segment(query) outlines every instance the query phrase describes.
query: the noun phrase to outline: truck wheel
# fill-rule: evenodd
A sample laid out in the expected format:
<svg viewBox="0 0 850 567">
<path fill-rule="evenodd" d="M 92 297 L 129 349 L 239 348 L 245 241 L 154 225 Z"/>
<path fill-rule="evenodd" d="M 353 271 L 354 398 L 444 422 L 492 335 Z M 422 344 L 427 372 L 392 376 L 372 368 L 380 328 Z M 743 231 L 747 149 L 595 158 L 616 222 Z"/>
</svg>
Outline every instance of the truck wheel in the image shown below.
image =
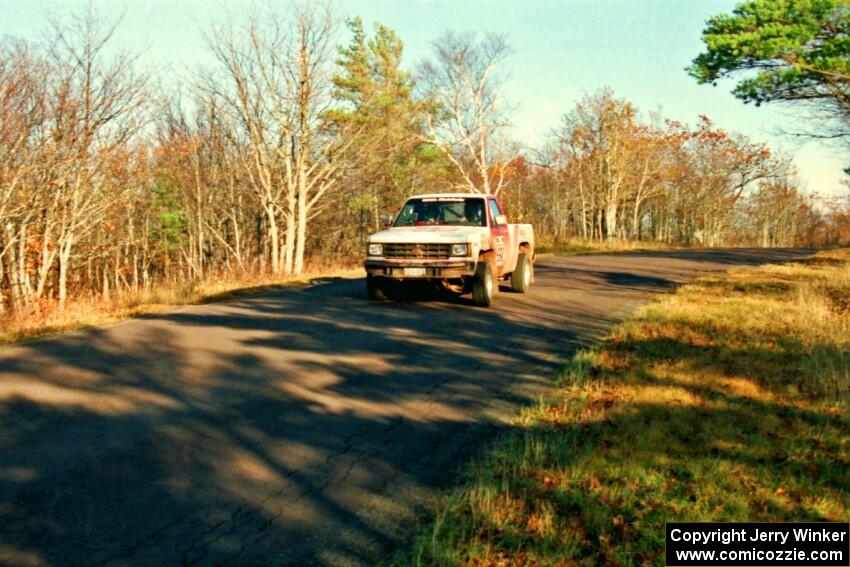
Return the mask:
<svg viewBox="0 0 850 567">
<path fill-rule="evenodd" d="M 481 260 L 478 264 L 473 280 L 473 288 L 472 292 L 474 304 L 481 306 L 488 307 L 492 304 L 495 291 L 496 283 L 490 263 L 485 260 Z"/>
<path fill-rule="evenodd" d="M 367 275 L 366 281 L 367 295 L 370 300 L 376 300 L 380 301 L 388 299 L 387 288 L 386 282 L 381 277 L 375 276 Z"/>
<path fill-rule="evenodd" d="M 527 253 L 520 253 L 517 259 L 517 263 L 515 269 L 511 275 L 511 287 L 514 292 L 525 293 L 529 288 L 531 277 L 531 268 Z"/>
</svg>

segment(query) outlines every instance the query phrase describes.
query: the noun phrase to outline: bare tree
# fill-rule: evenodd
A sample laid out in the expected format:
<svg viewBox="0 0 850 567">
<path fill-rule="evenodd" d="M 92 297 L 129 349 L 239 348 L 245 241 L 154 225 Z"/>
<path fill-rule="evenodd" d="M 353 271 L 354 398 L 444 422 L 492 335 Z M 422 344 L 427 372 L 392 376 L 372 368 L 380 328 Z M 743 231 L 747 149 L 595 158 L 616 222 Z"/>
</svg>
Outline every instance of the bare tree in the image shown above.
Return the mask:
<svg viewBox="0 0 850 567">
<path fill-rule="evenodd" d="M 112 183 L 110 167 L 115 152 L 121 152 L 141 125 L 140 113 L 145 103 L 146 77 L 136 72 L 133 57 L 125 53 L 108 56 L 105 48 L 112 38 L 118 22 L 104 23 L 90 7 L 82 16 L 73 16 L 68 24 L 57 20 L 52 21 L 53 43 L 49 53 L 53 78 L 50 116 L 52 148 L 52 198 L 49 205 L 51 216 L 45 223 L 45 242 L 55 238 L 59 271 L 58 296 L 61 305 L 67 300 L 67 280 L 71 266 L 73 245 L 97 227 L 112 202 L 121 198 L 123 187 Z M 43 291 L 43 279 L 38 289 Z"/>
<path fill-rule="evenodd" d="M 614 97 L 610 90 L 603 90 L 595 95 L 585 98 L 577 104 L 574 110 L 563 117 L 561 128 L 555 132 L 556 146 L 559 150 L 559 159 L 577 187 L 580 198 L 583 222 L 590 223 L 590 233 L 602 237 L 614 238 L 618 233 L 621 212 L 627 200 L 631 199 L 640 182 L 635 182 L 634 177 L 637 172 L 648 170 L 649 166 L 638 157 L 638 129 L 635 119 L 635 108 L 631 103 Z"/>
<path fill-rule="evenodd" d="M 7 299 L 0 295 L 0 311 L 5 299 L 14 308 L 29 297 L 26 263 L 26 232 L 37 210 L 33 205 L 36 177 L 41 164 L 45 143 L 43 125 L 46 118 L 47 93 L 46 84 L 48 73 L 45 62 L 32 54 L 27 45 L 17 42 L 4 44 L 0 50 L 0 282 L 5 280 L 8 287 Z"/>
<path fill-rule="evenodd" d="M 426 99 L 437 102 L 439 120 L 435 120 L 429 115 L 429 140 L 446 153 L 462 175 L 468 191 L 498 194 L 503 185 L 509 161 L 512 156 L 499 155 L 500 144 L 506 145 L 506 129 L 510 126 L 507 106 L 501 98 L 499 90 L 503 82 L 500 66 L 512 52 L 504 35 L 486 34 L 480 42 L 475 34 L 447 32 L 434 43 L 435 59 L 423 62 L 418 75 Z"/>
<path fill-rule="evenodd" d="M 324 196 L 337 185 L 344 161 L 340 159 L 357 134 L 349 128 L 326 128 L 325 116 L 332 103 L 330 76 L 336 24 L 328 5 L 305 4 L 291 4 L 288 17 L 273 11 L 250 14 L 238 28 L 232 20 L 213 29 L 207 40 L 223 71 L 220 75 L 211 75 L 203 87 L 224 102 L 222 106 L 231 112 L 240 128 L 240 141 L 245 143 L 249 151 L 242 158 L 244 167 L 267 216 L 273 270 L 298 273 L 303 271 L 308 223 Z M 281 218 L 285 227 L 282 258 L 280 254 L 279 225 Z"/>
</svg>

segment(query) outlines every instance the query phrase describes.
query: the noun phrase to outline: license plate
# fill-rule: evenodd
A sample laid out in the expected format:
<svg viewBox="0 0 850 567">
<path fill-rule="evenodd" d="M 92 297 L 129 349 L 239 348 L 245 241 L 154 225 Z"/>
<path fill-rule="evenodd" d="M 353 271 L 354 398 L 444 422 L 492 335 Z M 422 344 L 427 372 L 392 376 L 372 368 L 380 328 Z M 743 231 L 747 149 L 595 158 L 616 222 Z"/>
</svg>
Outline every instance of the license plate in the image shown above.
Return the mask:
<svg viewBox="0 0 850 567">
<path fill-rule="evenodd" d="M 426 269 L 419 267 L 405 267 L 403 271 L 405 277 L 424 277 L 426 274 Z"/>
</svg>

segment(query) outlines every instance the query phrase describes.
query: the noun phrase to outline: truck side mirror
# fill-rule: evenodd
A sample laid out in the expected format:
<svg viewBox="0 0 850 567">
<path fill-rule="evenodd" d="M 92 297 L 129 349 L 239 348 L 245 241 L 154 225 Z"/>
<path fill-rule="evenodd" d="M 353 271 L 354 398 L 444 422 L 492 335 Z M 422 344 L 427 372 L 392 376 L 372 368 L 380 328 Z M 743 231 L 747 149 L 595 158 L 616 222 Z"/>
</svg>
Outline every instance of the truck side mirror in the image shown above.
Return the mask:
<svg viewBox="0 0 850 567">
<path fill-rule="evenodd" d="M 505 215 L 497 215 L 495 219 L 496 224 L 500 226 L 506 224 L 507 224 L 507 219 Z"/>
<path fill-rule="evenodd" d="M 393 221 L 394 220 L 392 215 L 388 214 L 384 214 L 380 216 L 380 218 L 381 224 L 385 227 L 392 225 Z"/>
</svg>

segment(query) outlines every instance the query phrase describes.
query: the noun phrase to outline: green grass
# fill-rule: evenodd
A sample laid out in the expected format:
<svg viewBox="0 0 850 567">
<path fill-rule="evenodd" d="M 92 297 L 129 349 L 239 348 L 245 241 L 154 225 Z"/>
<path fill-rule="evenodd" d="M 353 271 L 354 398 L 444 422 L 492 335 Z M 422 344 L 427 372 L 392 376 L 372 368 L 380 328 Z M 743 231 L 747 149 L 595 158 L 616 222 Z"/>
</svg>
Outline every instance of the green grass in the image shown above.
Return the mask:
<svg viewBox="0 0 850 567">
<path fill-rule="evenodd" d="M 552 399 L 521 411 L 512 430 L 498 439 L 481 460 L 472 464 L 461 487 L 449 494 L 400 564 L 441 565 L 663 565 L 665 521 L 847 521 L 850 513 L 850 250 L 826 252 L 801 263 L 741 269 L 704 278 L 641 309 L 594 348 L 578 353 L 564 369 Z"/>
</svg>

